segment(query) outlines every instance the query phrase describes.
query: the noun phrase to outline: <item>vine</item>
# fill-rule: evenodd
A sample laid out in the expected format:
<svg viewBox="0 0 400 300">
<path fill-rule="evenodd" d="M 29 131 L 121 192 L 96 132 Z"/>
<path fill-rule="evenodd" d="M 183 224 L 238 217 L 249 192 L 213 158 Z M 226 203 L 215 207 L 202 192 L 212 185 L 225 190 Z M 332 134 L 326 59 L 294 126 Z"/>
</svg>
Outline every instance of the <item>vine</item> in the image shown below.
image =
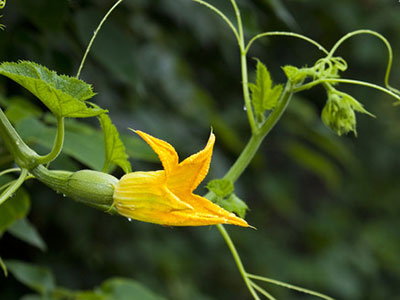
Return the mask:
<svg viewBox="0 0 400 300">
<path fill-rule="evenodd" d="M 327 92 L 327 101 L 321 115 L 322 121 L 339 135 L 356 132 L 356 112 L 373 116 L 352 96 L 337 89 L 337 85 L 341 83 L 358 85 L 379 90 L 400 101 L 400 92 L 388 84 L 393 60 L 393 52 L 387 39 L 378 33 L 370 30 L 359 30 L 349 33 L 343 37 L 329 50 L 307 36 L 292 32 L 274 31 L 257 34 L 246 41 L 240 10 L 235 0 L 230 0 L 236 19 L 236 25 L 220 10 L 204 0 L 191 0 L 211 10 L 225 22 L 235 37 L 238 44 L 241 67 L 241 80 L 243 99 L 251 133 L 251 137 L 241 153 L 223 178 L 215 180 L 207 186 L 210 190 L 201 201 L 211 212 L 213 208 L 220 214 L 216 222 L 199 225 L 215 224 L 226 243 L 247 288 L 254 299 L 259 300 L 261 295 L 271 300 L 275 298 L 266 290 L 258 285 L 255 281 L 269 283 L 324 299 L 333 300 L 329 296 L 287 283 L 247 272 L 234 243 L 222 223 L 229 223 L 242 226 L 248 226 L 243 219 L 247 206 L 234 193 L 234 184 L 246 169 L 266 138 L 285 112 L 294 94 L 307 90 L 321 84 Z M 0 64 L 0 73 L 29 90 L 49 109 L 56 118 L 57 130 L 52 149 L 47 155 L 39 155 L 27 146 L 15 130 L 0 108 L 0 135 L 5 144 L 18 166 L 0 172 L 0 176 L 13 173 L 19 173 L 19 177 L 0 186 L 0 206 L 13 195 L 27 179 L 36 178 L 55 190 L 75 200 L 111 214 L 119 214 L 129 217 L 127 213 L 135 210 L 135 202 L 125 196 L 115 196 L 116 192 L 131 185 L 131 177 L 138 180 L 145 187 L 141 177 L 143 172 L 132 173 L 123 144 L 115 127 L 108 116 L 106 111 L 94 104 L 86 101 L 94 95 L 91 86 L 78 79 L 95 40 L 104 23 L 123 0 L 118 0 L 106 13 L 97 27 L 85 51 L 75 77 L 71 77 L 60 75 L 32 62 L 4 63 Z M 65 118 L 85 118 L 98 116 L 105 138 L 106 157 L 102 173 L 84 169 L 77 172 L 49 170 L 49 164 L 57 158 L 63 149 L 65 134 Z M 312 67 L 298 67 L 287 65 L 282 68 L 288 80 L 284 85 L 274 84 L 266 66 L 258 59 L 256 70 L 257 78 L 255 83 L 249 82 L 248 55 L 253 44 L 262 37 L 290 37 L 302 40 L 319 49 L 325 56 L 318 59 Z M 341 57 L 334 56 L 340 46 L 350 38 L 361 34 L 369 34 L 379 39 L 385 44 L 388 54 L 388 61 L 384 78 L 384 87 L 375 84 L 357 80 L 341 78 L 341 73 L 348 68 L 347 62 Z M 166 178 L 177 169 L 178 162 L 173 147 L 167 143 L 142 132 L 136 132 L 157 152 L 163 164 Z M 164 217 L 166 207 L 173 208 L 173 212 L 186 209 L 190 211 L 186 215 L 182 213 L 176 224 L 185 225 L 182 216 L 189 219 L 200 216 L 194 213 L 195 207 L 181 200 L 175 195 L 170 200 L 154 198 L 164 210 L 158 215 L 170 220 L 171 216 Z M 206 147 L 190 159 L 194 161 L 200 157 L 209 164 L 214 138 L 212 133 Z M 106 173 L 112 163 L 121 167 L 127 174 L 119 180 Z M 188 168 L 195 175 L 197 185 L 200 178 L 205 176 L 203 167 L 199 171 Z M 226 212 L 214 204 L 208 203 L 207 199 L 215 202 L 236 215 Z M 159 219 L 136 219 L 163 224 Z M 145 183 L 162 173 L 151 172 L 153 177 L 147 177 Z M 188 197 L 192 197 L 193 187 L 189 194 L 185 186 L 184 194 Z M 6 273 L 6 266 L 0 258 L 0 266 Z M 0 10 L 5 7 L 6 1 L 0 1 Z M 143 207 L 153 205 L 144 201 L 140 203 Z M 160 208 L 150 207 L 150 211 L 153 212 Z M 229 200 L 230 208 L 223 206 Z"/>
</svg>

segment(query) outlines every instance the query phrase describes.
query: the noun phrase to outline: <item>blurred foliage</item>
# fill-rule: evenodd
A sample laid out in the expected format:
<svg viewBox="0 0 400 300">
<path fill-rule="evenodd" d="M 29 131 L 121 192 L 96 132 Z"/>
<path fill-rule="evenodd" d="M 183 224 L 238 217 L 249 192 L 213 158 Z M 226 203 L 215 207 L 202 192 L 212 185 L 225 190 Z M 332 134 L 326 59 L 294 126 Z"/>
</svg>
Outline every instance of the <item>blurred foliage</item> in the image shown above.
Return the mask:
<svg viewBox="0 0 400 300">
<path fill-rule="evenodd" d="M 283 119 L 266 140 L 254 162 L 235 186 L 235 192 L 251 208 L 245 217 L 258 231 L 228 227 L 249 271 L 317 290 L 341 299 L 395 299 L 400 293 L 400 249 L 399 192 L 400 110 L 392 106 L 389 97 L 365 88 L 343 85 L 343 89 L 361 102 L 377 119 L 358 116 L 358 139 L 350 135 L 340 138 L 323 126 L 319 116 L 326 97 L 318 88 L 295 97 Z M 111 16 L 98 36 L 81 77 L 93 86 L 96 94 L 92 101 L 108 110 L 124 141 L 134 170 L 153 170 L 159 167 L 151 150 L 126 129 L 142 129 L 173 144 L 183 157 L 202 148 L 212 126 L 218 139 L 209 179 L 223 176 L 242 149 L 249 135 L 241 92 L 238 48 L 231 33 L 212 12 L 188 0 L 126 0 Z M 13 211 L 22 219 L 30 209 L 29 219 L 13 225 L 0 239 L 0 256 L 8 266 L 11 275 L 0 280 L 0 299 L 36 299 L 31 290 L 19 283 L 16 279 L 41 292 L 57 283 L 65 289 L 64 294 L 79 300 L 79 292 L 94 289 L 110 295 L 137 288 L 144 293 L 152 293 L 137 283 L 168 299 L 251 299 L 226 247 L 216 228 L 170 228 L 113 217 L 69 201 L 34 181 L 27 181 L 24 189 L 12 199 Z M 107 0 L 15 0 L 7 2 L 1 21 L 8 27 L 0 35 L 0 55 L 4 61 L 32 60 L 62 74 L 74 75 L 89 39 L 101 18 L 114 2 Z M 391 41 L 395 55 L 391 85 L 400 86 L 400 28 L 398 24 L 399 2 L 390 0 L 327 1 L 307 0 L 239 0 L 247 34 L 270 30 L 295 30 L 314 38 L 329 48 L 340 37 L 349 31 L 364 28 L 379 31 Z M 42 154 L 50 149 L 55 131 L 55 121 L 34 97 L 4 77 L 0 82 L 0 103 L 25 140 Z M 104 141 L 96 120 L 68 121 L 64 154 L 51 165 L 55 168 L 72 170 L 89 167 L 100 171 L 104 163 Z M 288 64 L 299 66 L 312 65 L 319 56 L 318 51 L 301 41 L 275 37 L 255 43 L 250 54 L 265 63 L 277 84 L 286 78 L 279 67 Z M 382 83 L 387 58 L 385 47 L 372 37 L 360 36 L 348 41 L 337 52 L 350 63 L 344 76 L 378 83 Z M 21 227 L 32 223 L 46 242 L 31 242 L 36 248 L 21 242 Z M 269 287 L 278 299 L 312 299 L 281 288 Z M 0 145 L 0 170 L 12 165 L 12 159 Z M 229 1 L 210 1 L 233 18 Z M 31 268 L 35 281 L 19 277 L 18 268 Z M 1 214 L 0 228 L 10 226 Z M 255 79 L 256 61 L 249 60 Z M 133 282 L 116 279 L 106 280 L 113 277 L 132 278 Z"/>
</svg>

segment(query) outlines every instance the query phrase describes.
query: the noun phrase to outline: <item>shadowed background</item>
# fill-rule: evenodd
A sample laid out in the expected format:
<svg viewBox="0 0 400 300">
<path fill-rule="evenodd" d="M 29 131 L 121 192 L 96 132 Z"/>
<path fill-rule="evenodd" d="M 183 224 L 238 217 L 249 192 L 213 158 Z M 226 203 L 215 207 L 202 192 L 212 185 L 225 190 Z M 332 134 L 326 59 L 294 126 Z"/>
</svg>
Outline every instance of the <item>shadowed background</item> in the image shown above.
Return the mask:
<svg viewBox="0 0 400 300">
<path fill-rule="evenodd" d="M 351 135 L 338 137 L 322 124 L 319 115 L 326 100 L 325 91 L 319 87 L 295 96 L 286 114 L 264 142 L 254 162 L 235 185 L 236 194 L 246 201 L 250 209 L 245 219 L 259 230 L 228 227 L 248 271 L 323 292 L 339 299 L 393 299 L 399 294 L 400 262 L 399 182 L 400 178 L 400 109 L 392 106 L 393 99 L 381 93 L 364 87 L 340 85 L 340 90 L 350 93 L 378 118 L 357 115 L 358 138 Z M 124 136 L 134 170 L 153 170 L 160 168 L 155 155 L 126 128 L 139 129 L 170 142 L 183 158 L 203 148 L 212 126 L 217 138 L 209 179 L 221 177 L 233 162 L 249 138 L 249 129 L 242 101 L 239 53 L 233 34 L 215 14 L 190 0 L 126 0 L 110 17 L 99 34 L 80 77 L 92 85 L 98 94 L 93 101 L 108 110 L 113 121 Z M 48 246 L 45 252 L 22 242 L 6 232 L 0 240 L 0 256 L 4 259 L 19 259 L 52 269 L 59 286 L 74 290 L 91 290 L 109 277 L 133 278 L 166 299 L 251 299 L 222 238 L 214 227 L 196 228 L 170 228 L 112 217 L 64 198 L 32 180 L 24 185 L 31 198 L 30 219 Z M 1 21 L 8 27 L 0 35 L 0 56 L 2 61 L 32 60 L 62 74 L 75 75 L 85 48 L 99 21 L 114 1 L 15 0 L 7 2 Z M 329 49 L 343 34 L 362 28 L 376 30 L 388 38 L 394 50 L 394 63 L 391 84 L 400 87 L 400 30 L 399 23 L 400 5 L 396 0 L 332 1 L 302 0 L 249 0 L 237 2 L 242 12 L 247 37 L 265 31 L 290 30 L 310 36 Z M 51 148 L 54 121 L 34 97 L 6 78 L 0 78 L 1 105 L 24 138 L 42 154 Z M 62 169 L 101 168 L 103 160 L 102 139 L 96 120 L 67 122 L 66 151 L 51 167 Z M 256 42 L 248 56 L 258 58 L 267 65 L 275 82 L 284 82 L 285 78 L 280 66 L 288 64 L 297 66 L 312 65 L 322 55 L 317 49 L 303 41 L 282 37 L 274 37 Z M 382 84 L 387 60 L 387 50 L 378 39 L 364 35 L 353 38 L 341 46 L 337 53 L 348 61 L 349 68 L 342 77 Z M 32 292 L 10 275 L 6 278 L 0 275 L 0 298 L 13 300 Z M 268 286 L 267 290 L 280 299 L 313 299 L 285 289 Z M 210 1 L 234 20 L 234 14 L 227 0 Z M 12 166 L 10 158 L 0 143 L 0 170 Z M 255 60 L 249 59 L 251 79 L 254 79 Z M 123 171 L 116 169 L 114 175 L 121 176 Z"/>
</svg>

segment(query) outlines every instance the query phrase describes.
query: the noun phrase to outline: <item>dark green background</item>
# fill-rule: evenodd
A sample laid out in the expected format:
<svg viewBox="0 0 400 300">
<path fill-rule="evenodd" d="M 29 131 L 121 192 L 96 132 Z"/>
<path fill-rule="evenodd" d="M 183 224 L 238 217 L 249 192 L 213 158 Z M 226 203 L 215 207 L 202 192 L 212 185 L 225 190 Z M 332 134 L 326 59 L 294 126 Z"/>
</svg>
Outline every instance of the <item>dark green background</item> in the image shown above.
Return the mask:
<svg viewBox="0 0 400 300">
<path fill-rule="evenodd" d="M 358 114 L 358 139 L 351 135 L 339 138 L 322 124 L 318 116 L 326 100 L 323 89 L 318 87 L 295 97 L 285 116 L 263 144 L 258 156 L 236 185 L 236 193 L 251 207 L 245 219 L 259 230 L 228 227 L 248 271 L 323 292 L 339 299 L 395 299 L 400 293 L 400 158 L 400 109 L 392 106 L 393 99 L 379 92 L 362 87 L 341 85 L 339 89 L 354 95 L 377 119 Z M 129 134 L 128 127 L 145 131 L 172 143 L 183 158 L 203 148 L 212 126 L 218 139 L 208 180 L 222 176 L 233 162 L 250 136 L 241 94 L 239 53 L 233 36 L 227 27 L 212 12 L 188 0 L 125 0 L 106 23 L 96 41 L 80 78 L 94 85 L 96 103 L 109 110 L 112 119 L 122 133 Z M 108 278 L 118 276 L 132 278 L 169 299 L 251 299 L 217 228 L 170 228 L 113 217 L 73 202 L 32 181 L 25 184 L 33 200 L 29 217 L 47 243 L 48 250 L 43 252 L 23 243 L 6 233 L 0 241 L 0 256 L 4 259 L 20 259 L 51 268 L 55 274 L 58 284 L 69 289 L 91 289 Z M 64 74 L 75 75 L 85 48 L 97 24 L 113 2 L 101 0 L 10 0 L 2 13 L 7 29 L 0 33 L 0 56 L 2 61 L 31 60 Z M 395 58 L 391 80 L 393 86 L 400 87 L 400 4 L 395 0 L 322 1 L 318 0 L 248 0 L 238 2 L 241 8 L 247 37 L 263 31 L 290 30 L 306 34 L 329 48 L 348 31 L 364 28 L 379 31 L 392 42 Z M 320 56 L 318 50 L 300 40 L 273 37 L 256 43 L 248 56 L 260 58 L 269 68 L 276 83 L 286 79 L 279 67 L 288 64 L 297 66 L 312 65 Z M 342 76 L 382 84 L 388 55 L 382 43 L 373 37 L 361 36 L 351 39 L 337 53 L 349 62 L 349 70 Z M 0 299 L 17 299 L 30 291 L 13 278 L 0 276 Z M 40 106 L 38 101 L 6 78 L 0 78 L 0 90 L 3 97 L 21 95 Z M 313 299 L 281 288 L 266 286 L 278 299 Z M 65 156 L 53 166 L 72 169 L 85 168 L 76 160 Z M 133 170 L 154 170 L 160 166 L 144 160 L 132 159 Z M 216 5 L 234 19 L 229 0 L 214 0 Z M 256 61 L 250 59 L 251 79 Z M 121 170 L 113 174 L 121 176 Z"/>
</svg>

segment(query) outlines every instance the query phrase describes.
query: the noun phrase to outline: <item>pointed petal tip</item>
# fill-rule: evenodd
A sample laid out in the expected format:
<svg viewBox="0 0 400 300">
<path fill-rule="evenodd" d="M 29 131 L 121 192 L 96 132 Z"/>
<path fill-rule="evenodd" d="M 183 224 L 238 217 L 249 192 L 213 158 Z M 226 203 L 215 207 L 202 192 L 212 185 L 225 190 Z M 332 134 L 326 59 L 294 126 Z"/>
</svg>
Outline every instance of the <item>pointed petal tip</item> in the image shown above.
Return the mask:
<svg viewBox="0 0 400 300">
<path fill-rule="evenodd" d="M 231 215 L 227 220 L 227 224 L 229 224 L 244 227 L 249 227 L 253 229 L 257 229 L 256 228 L 250 225 L 243 219 L 231 213 L 232 217 Z"/>
<path fill-rule="evenodd" d="M 216 138 L 215 137 L 215 133 L 214 135 L 213 130 L 211 127 L 210 137 L 209 138 L 209 142 L 212 141 L 214 142 Z"/>
<path fill-rule="evenodd" d="M 233 222 L 229 221 L 228 224 L 233 225 L 249 228 L 256 230 L 257 230 L 257 228 L 253 226 L 248 224 L 245 220 L 241 219 L 241 222 Z"/>
</svg>

